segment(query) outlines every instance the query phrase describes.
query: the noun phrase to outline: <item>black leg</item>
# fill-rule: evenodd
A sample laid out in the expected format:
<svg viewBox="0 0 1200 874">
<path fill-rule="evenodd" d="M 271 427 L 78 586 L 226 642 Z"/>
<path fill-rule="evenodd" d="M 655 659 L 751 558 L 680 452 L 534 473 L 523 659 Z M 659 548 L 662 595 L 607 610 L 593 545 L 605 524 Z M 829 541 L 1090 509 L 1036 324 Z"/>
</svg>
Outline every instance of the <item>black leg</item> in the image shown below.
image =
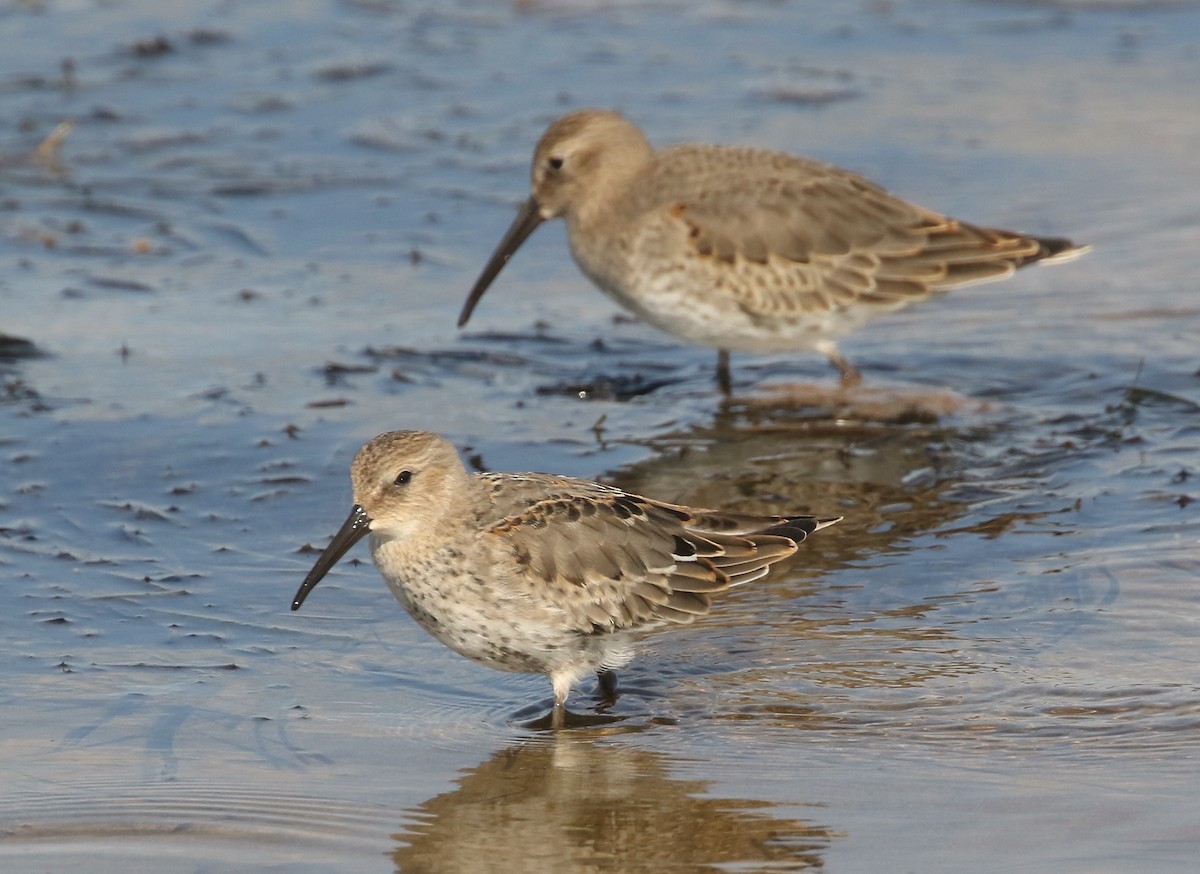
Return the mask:
<svg viewBox="0 0 1200 874">
<path fill-rule="evenodd" d="M 732 386 L 730 368 L 730 358 L 728 350 L 723 349 L 719 349 L 716 373 L 717 382 L 722 394 L 728 396 L 732 394 Z"/>
<path fill-rule="evenodd" d="M 597 671 L 598 689 L 598 695 L 604 703 L 611 704 L 615 702 L 617 695 L 617 678 L 615 672 L 610 670 L 605 669 Z"/>
</svg>

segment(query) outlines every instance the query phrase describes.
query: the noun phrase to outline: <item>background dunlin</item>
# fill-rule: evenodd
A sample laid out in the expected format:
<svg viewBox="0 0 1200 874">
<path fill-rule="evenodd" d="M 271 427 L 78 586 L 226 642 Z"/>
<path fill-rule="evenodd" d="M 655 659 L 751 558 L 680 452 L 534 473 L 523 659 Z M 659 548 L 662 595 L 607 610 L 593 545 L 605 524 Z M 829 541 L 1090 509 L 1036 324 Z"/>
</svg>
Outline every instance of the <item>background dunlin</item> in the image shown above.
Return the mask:
<svg viewBox="0 0 1200 874">
<path fill-rule="evenodd" d="M 580 268 L 601 290 L 651 325 L 681 338 L 719 349 L 718 375 L 722 388 L 729 391 L 729 349 L 761 353 L 813 348 L 826 355 L 848 385 L 861 381 L 858 370 L 839 353 L 835 340 L 873 317 L 956 287 L 1002 279 L 1031 262 L 1069 260 L 1087 250 L 1064 238 L 1032 236 L 969 224 L 902 200 L 855 173 L 813 160 L 771 151 L 713 145 L 681 145 L 656 151 L 634 124 L 613 111 L 584 109 L 555 120 L 537 144 L 532 165 L 532 191 L 470 292 L 457 323 L 464 326 L 486 289 L 523 241 L 546 219 L 565 219 L 571 251 Z"/>
</svg>

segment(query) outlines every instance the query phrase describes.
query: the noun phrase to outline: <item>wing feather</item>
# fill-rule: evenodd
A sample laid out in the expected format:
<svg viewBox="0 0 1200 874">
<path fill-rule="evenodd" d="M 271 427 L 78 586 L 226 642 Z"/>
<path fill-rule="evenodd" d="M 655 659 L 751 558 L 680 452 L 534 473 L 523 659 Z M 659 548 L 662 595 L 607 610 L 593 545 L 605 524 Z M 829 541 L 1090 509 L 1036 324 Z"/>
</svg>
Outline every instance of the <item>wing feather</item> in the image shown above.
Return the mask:
<svg viewBox="0 0 1200 874">
<path fill-rule="evenodd" d="M 731 514 L 659 502 L 586 481 L 532 474 L 483 476 L 491 483 L 490 497 L 498 518 L 484 530 L 500 554 L 522 578 L 532 578 L 581 631 L 599 633 L 672 622 L 690 622 L 710 609 L 713 594 L 763 575 L 771 564 L 795 553 L 796 544 L 817 528 L 832 522 L 813 518 Z"/>
<path fill-rule="evenodd" d="M 690 242 L 695 255 L 733 265 L 742 281 L 723 285 L 744 312 L 754 318 L 770 319 L 819 312 L 837 312 L 864 302 L 896 307 L 958 286 L 1004 278 L 1024 264 L 1074 251 L 1071 242 L 1055 238 L 1035 238 L 1003 230 L 969 225 L 900 199 L 856 173 L 806 158 L 762 150 L 685 145 L 659 151 L 652 178 L 633 196 L 649 198 L 642 206 Z"/>
</svg>

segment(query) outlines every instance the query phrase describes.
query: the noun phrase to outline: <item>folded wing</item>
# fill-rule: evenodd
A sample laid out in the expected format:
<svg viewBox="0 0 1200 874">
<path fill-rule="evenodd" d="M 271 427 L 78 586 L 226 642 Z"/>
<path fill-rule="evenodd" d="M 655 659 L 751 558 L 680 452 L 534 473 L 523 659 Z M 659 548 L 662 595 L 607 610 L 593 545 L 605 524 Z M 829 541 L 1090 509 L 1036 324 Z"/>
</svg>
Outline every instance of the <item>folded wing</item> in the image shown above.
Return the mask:
<svg viewBox="0 0 1200 874">
<path fill-rule="evenodd" d="M 537 489 L 527 489 L 510 476 L 492 491 L 505 514 L 489 527 L 485 536 L 494 537 L 500 553 L 511 559 L 519 570 L 544 585 L 580 631 L 603 632 L 671 622 L 684 624 L 709 611 L 714 593 L 763 577 L 771 564 L 793 555 L 807 535 L 838 520 L 811 517 L 752 516 L 689 508 L 655 501 L 589 482 L 553 477 L 539 478 Z M 520 492 L 539 493 L 537 500 L 522 501 Z"/>
</svg>

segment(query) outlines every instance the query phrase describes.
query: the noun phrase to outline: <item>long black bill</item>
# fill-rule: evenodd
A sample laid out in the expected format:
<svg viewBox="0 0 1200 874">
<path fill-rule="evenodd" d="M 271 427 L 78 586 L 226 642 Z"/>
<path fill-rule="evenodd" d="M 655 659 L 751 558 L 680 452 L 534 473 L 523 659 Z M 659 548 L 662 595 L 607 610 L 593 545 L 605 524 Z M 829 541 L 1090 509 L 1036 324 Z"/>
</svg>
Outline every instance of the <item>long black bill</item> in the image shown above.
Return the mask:
<svg viewBox="0 0 1200 874">
<path fill-rule="evenodd" d="M 293 611 L 298 610 L 308 595 L 327 573 L 350 548 L 368 533 L 371 520 L 363 508 L 357 504 L 353 506 L 349 516 L 318 559 L 302 583 L 293 600 L 291 607 Z"/>
<path fill-rule="evenodd" d="M 475 307 L 489 286 L 511 257 L 530 234 L 545 220 L 541 214 L 539 205 L 534 197 L 530 197 L 520 208 L 516 217 L 495 250 L 473 287 L 462 309 L 457 324 L 460 329 L 467 323 Z"/>
</svg>

